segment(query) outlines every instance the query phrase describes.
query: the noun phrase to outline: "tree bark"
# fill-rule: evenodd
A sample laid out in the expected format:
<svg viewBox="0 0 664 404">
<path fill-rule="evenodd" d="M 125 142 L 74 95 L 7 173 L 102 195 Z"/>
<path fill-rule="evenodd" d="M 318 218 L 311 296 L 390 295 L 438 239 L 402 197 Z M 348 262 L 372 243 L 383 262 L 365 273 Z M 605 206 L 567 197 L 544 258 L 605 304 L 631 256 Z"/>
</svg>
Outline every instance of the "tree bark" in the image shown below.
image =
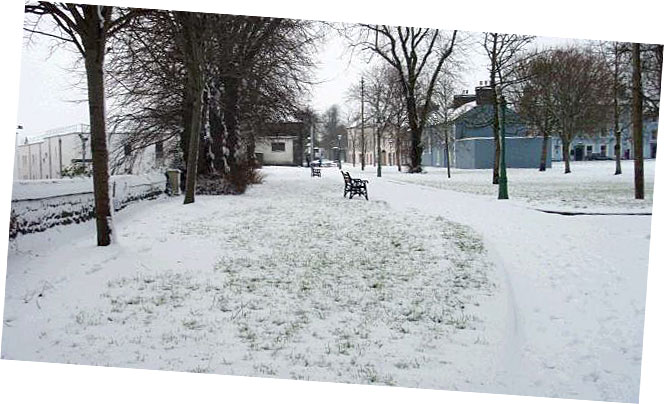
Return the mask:
<svg viewBox="0 0 664 404">
<path fill-rule="evenodd" d="M 422 128 L 416 125 L 414 126 L 416 127 L 411 129 L 411 144 L 410 157 L 411 159 L 409 173 L 420 173 L 422 170 L 421 163 L 421 159 L 423 148 L 421 145 L 421 140 Z"/>
<path fill-rule="evenodd" d="M 549 146 L 549 134 L 544 132 L 543 136 L 543 140 L 541 152 L 541 155 L 539 171 L 546 171 L 546 165 Z"/>
<path fill-rule="evenodd" d="M 205 90 L 202 95 L 201 116 L 201 123 L 199 133 L 199 151 L 197 175 L 208 175 L 212 173 L 213 166 L 213 162 L 210 157 L 211 149 L 211 140 L 209 128 L 209 93 Z"/>
<path fill-rule="evenodd" d="M 378 129 L 376 134 L 377 146 L 376 148 L 378 152 L 377 157 L 377 177 L 381 177 L 382 175 L 382 160 L 381 139 L 381 133 L 379 129 Z"/>
<path fill-rule="evenodd" d="M 203 88 L 202 77 L 200 77 L 201 72 L 191 72 L 190 77 L 192 88 L 192 94 L 194 94 L 191 116 L 187 165 L 187 175 L 186 180 L 184 204 L 195 203 L 195 191 L 197 175 L 199 143 L 200 135 Z"/>
<path fill-rule="evenodd" d="M 632 110 L 632 122 L 633 128 L 632 135 L 634 150 L 634 168 L 635 190 L 635 199 L 644 199 L 644 182 L 643 159 L 643 138 L 642 134 L 643 118 L 643 110 L 641 71 L 641 66 L 640 43 L 633 43 L 632 46 L 632 97 L 633 101 Z"/>
<path fill-rule="evenodd" d="M 400 135 L 397 131 L 396 148 L 396 157 L 398 169 L 399 173 L 400 172 L 402 171 L 401 162 L 401 150 Z"/>
<path fill-rule="evenodd" d="M 568 137 L 564 135 L 560 138 L 562 138 L 563 156 L 565 169 L 564 173 L 566 174 L 571 173 L 569 155 L 570 142 Z"/>
<path fill-rule="evenodd" d="M 228 165 L 228 173 L 232 176 L 238 174 L 239 123 L 239 109 L 240 87 L 240 80 L 235 77 L 225 77 L 223 80 L 224 84 L 223 109 L 224 112 L 223 117 L 226 137 L 225 142 L 226 150 L 224 150 L 225 158 Z"/>
<path fill-rule="evenodd" d="M 201 16 L 186 12 L 176 12 L 182 35 L 181 40 L 185 62 L 187 82 L 187 93 L 191 98 L 191 110 L 185 116 L 190 116 L 189 133 L 185 133 L 189 140 L 187 154 L 186 179 L 184 204 L 194 203 L 199 153 L 199 145 L 201 125 L 204 82 L 204 74 L 202 64 L 204 43 L 202 38 L 203 24 Z"/>
<path fill-rule="evenodd" d="M 97 233 L 97 246 L 108 246 L 111 242 L 111 210 L 109 192 L 109 181 L 108 152 L 106 130 L 104 80 L 104 70 L 103 70 L 106 40 L 104 31 L 100 27 L 99 17 L 94 17 L 91 22 L 88 33 L 89 37 L 84 40 L 85 48 L 85 61 L 88 89 L 88 97 L 90 121 L 93 174 L 93 187 L 95 199 L 95 213 Z M 93 15 L 97 16 L 96 9 Z"/>
</svg>

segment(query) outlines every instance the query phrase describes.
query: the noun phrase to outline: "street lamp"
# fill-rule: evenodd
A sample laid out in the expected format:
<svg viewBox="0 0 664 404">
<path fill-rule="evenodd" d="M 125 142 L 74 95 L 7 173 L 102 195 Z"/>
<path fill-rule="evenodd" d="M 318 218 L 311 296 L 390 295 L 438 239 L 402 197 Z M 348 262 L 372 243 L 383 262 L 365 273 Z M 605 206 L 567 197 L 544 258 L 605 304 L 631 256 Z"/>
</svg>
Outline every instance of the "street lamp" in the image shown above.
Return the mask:
<svg viewBox="0 0 664 404">
<path fill-rule="evenodd" d="M 341 171 L 342 167 L 341 162 L 341 134 L 338 134 L 337 137 L 338 141 L 337 154 L 337 163 L 338 167 Z"/>
<path fill-rule="evenodd" d="M 500 165 L 499 188 L 499 192 L 498 199 L 508 199 L 508 191 L 507 182 L 506 165 L 505 150 L 506 146 L 505 135 L 505 130 L 506 100 L 502 95 L 500 101 L 501 115 L 500 130 L 501 142 Z"/>
</svg>

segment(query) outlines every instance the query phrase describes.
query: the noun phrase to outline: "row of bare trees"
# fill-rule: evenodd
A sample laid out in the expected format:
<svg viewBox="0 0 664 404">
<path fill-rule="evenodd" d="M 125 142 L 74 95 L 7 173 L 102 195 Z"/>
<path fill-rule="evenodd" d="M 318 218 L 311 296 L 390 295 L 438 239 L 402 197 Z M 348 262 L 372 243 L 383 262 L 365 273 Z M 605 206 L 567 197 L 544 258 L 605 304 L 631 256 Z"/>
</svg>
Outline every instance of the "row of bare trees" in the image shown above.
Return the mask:
<svg viewBox="0 0 664 404">
<path fill-rule="evenodd" d="M 90 113 L 92 157 L 98 246 L 110 245 L 112 238 L 112 229 L 109 190 L 109 122 L 112 136 L 121 136 L 120 150 L 139 150 L 154 144 L 166 147 L 175 160 L 180 159 L 186 175 L 184 203 L 193 203 L 196 190 L 211 193 L 242 193 L 255 178 L 255 142 L 263 126 L 271 122 L 296 117 L 302 109 L 302 95 L 311 83 L 309 76 L 316 47 L 323 34 L 322 26 L 313 22 L 265 17 L 237 16 L 186 12 L 122 8 L 64 3 L 39 2 L 25 5 L 27 31 L 52 37 L 73 45 L 85 61 Z M 109 118 L 106 109 L 107 97 L 113 106 Z M 197 187 L 197 180 L 205 184 Z"/>
<path fill-rule="evenodd" d="M 603 42 L 590 46 L 572 46 L 531 53 L 519 62 L 518 84 L 510 94 L 522 119 L 544 137 L 540 170 L 544 170 L 548 149 L 548 139 L 554 135 L 560 136 L 562 144 L 562 154 L 565 165 L 565 173 L 570 173 L 570 146 L 575 136 L 602 133 L 613 131 L 615 142 L 615 174 L 621 174 L 621 148 L 624 131 L 631 126 L 631 137 L 635 161 L 635 197 L 643 200 L 643 161 L 642 126 L 644 119 L 658 116 L 662 68 L 662 46 L 620 43 L 616 42 Z"/>
</svg>

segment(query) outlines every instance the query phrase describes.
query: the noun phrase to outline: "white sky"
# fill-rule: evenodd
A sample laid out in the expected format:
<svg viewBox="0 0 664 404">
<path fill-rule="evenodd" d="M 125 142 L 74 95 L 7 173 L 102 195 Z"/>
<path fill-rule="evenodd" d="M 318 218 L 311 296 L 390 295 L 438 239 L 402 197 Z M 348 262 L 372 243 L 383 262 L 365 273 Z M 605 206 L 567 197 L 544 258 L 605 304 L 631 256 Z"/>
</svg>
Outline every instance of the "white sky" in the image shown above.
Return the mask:
<svg viewBox="0 0 664 404">
<path fill-rule="evenodd" d="M 22 50 L 18 116 L 18 123 L 24 127 L 19 136 L 19 142 L 26 136 L 38 136 L 51 129 L 75 124 L 88 122 L 87 103 L 79 101 L 86 99 L 85 82 L 81 82 L 81 73 L 72 73 L 71 68 L 80 59 L 72 47 L 61 46 L 53 52 L 51 48 L 56 41 L 42 36 L 34 36 L 30 44 L 24 45 Z M 317 112 L 322 112 L 334 104 L 338 104 L 342 109 L 342 118 L 346 116 L 345 99 L 349 87 L 358 81 L 363 71 L 368 68 L 365 55 L 349 52 L 343 39 L 332 30 L 326 43 L 322 46 L 319 56 L 319 67 L 316 73 L 317 84 L 313 89 L 311 103 Z M 471 90 L 482 80 L 487 80 L 485 56 L 476 48 L 468 53 L 467 72 L 463 75 L 464 88 Z M 542 38 L 537 41 L 538 47 L 559 44 L 566 41 L 553 38 Z"/>
</svg>

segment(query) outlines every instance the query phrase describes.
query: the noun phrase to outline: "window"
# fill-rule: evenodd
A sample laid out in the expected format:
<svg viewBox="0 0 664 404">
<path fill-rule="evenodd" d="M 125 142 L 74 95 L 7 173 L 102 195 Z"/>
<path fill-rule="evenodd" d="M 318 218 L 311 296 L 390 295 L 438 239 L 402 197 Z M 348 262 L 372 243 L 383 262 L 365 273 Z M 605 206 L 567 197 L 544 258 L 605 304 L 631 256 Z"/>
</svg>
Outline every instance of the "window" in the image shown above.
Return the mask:
<svg viewBox="0 0 664 404">
<path fill-rule="evenodd" d="M 607 155 L 607 145 L 603 144 L 600 147 L 600 154 L 602 157 L 606 157 Z"/>
<path fill-rule="evenodd" d="M 128 144 L 124 146 L 124 152 L 125 156 L 130 156 L 131 154 L 131 145 L 128 145 Z"/>
<path fill-rule="evenodd" d="M 586 145 L 586 151 L 587 155 L 591 155 L 593 151 L 593 147 L 592 145 L 588 145 L 587 147 Z"/>
<path fill-rule="evenodd" d="M 285 152 L 285 143 L 283 142 L 272 142 L 271 145 L 272 152 Z"/>
</svg>

